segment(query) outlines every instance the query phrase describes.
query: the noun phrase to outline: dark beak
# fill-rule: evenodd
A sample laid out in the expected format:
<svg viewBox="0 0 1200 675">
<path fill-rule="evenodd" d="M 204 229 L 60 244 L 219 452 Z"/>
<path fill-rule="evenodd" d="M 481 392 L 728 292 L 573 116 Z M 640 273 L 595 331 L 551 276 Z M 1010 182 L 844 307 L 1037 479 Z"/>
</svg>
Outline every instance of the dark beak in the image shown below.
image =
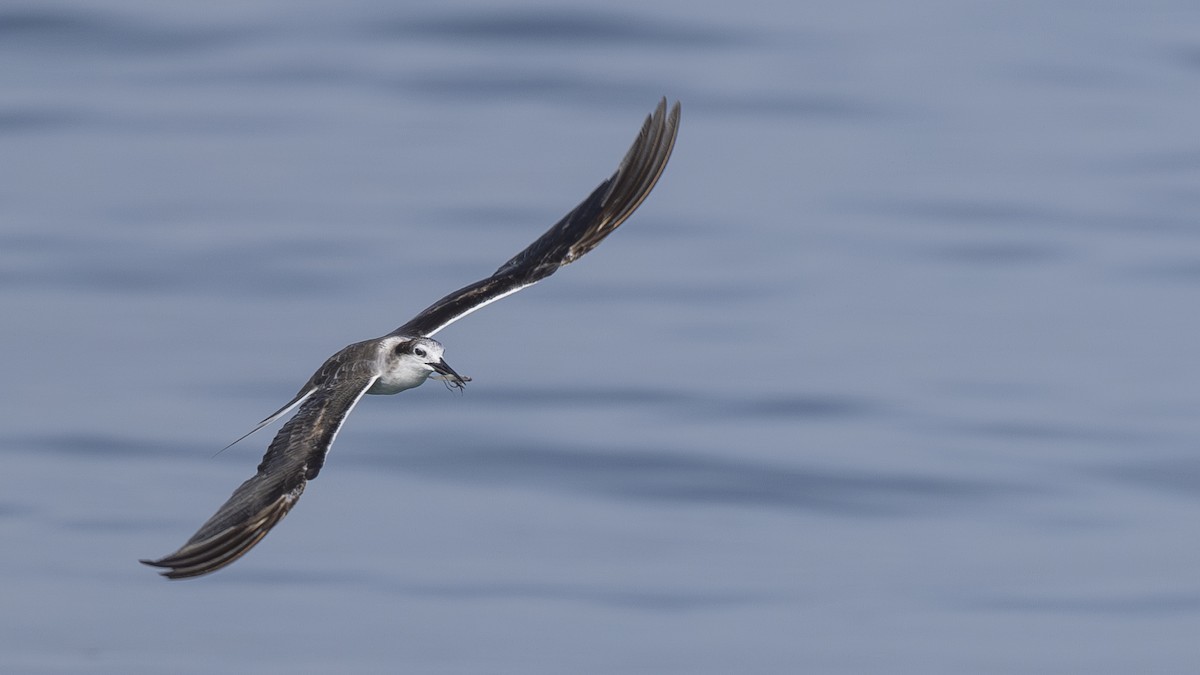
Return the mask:
<svg viewBox="0 0 1200 675">
<path fill-rule="evenodd" d="M 439 379 L 443 379 L 448 384 L 463 389 L 466 382 L 471 381 L 469 377 L 464 378 L 456 372 L 443 360 L 439 360 L 438 362 L 430 364 L 433 369 L 441 376 Z"/>
</svg>

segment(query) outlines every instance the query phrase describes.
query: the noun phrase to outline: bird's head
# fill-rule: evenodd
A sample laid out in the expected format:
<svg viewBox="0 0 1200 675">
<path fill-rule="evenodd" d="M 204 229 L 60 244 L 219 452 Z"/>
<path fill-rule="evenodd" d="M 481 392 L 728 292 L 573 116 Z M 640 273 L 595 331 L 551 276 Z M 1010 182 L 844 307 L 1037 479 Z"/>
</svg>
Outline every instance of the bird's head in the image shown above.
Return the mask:
<svg viewBox="0 0 1200 675">
<path fill-rule="evenodd" d="M 430 377 L 443 380 L 449 385 L 461 389 L 470 378 L 460 376 L 443 359 L 444 347 L 438 342 L 430 338 L 421 337 L 413 338 L 397 338 L 384 342 L 384 372 L 381 379 L 388 388 L 399 386 L 409 388 L 417 386 Z"/>
</svg>

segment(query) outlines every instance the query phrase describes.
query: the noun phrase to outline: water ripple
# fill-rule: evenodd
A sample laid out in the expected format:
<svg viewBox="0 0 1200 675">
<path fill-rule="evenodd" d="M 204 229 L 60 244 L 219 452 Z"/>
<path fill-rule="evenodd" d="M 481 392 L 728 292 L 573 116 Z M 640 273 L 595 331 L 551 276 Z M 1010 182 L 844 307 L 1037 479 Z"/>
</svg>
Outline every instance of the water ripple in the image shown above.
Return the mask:
<svg viewBox="0 0 1200 675">
<path fill-rule="evenodd" d="M 151 25 L 143 20 L 107 13 L 76 9 L 38 7 L 34 8 L 11 8 L 0 10 L 0 47 L 82 53 L 101 53 L 107 56 L 132 55 L 160 55 L 181 52 L 202 51 L 239 40 L 243 37 L 236 31 L 225 29 Z"/>
<path fill-rule="evenodd" d="M 510 446 L 478 450 L 463 448 L 440 448 L 435 452 L 389 452 L 366 456 L 360 454 L 352 461 L 457 480 L 528 486 L 611 497 L 664 502 L 685 502 L 812 511 L 849 515 L 886 516 L 927 512 L 1017 492 L 1026 489 L 983 481 L 878 472 L 855 472 L 731 461 L 708 457 L 692 457 L 669 452 Z M 426 445 L 412 442 L 409 447 Z"/>
<path fill-rule="evenodd" d="M 986 243 L 975 242 L 954 244 L 939 245 L 932 248 L 933 257 L 941 260 L 972 265 L 1006 266 L 1021 265 L 1059 260 L 1065 255 L 1065 249 L 1060 246 L 1041 243 L 1025 242 L 990 242 Z"/>
<path fill-rule="evenodd" d="M 27 133 L 39 131 L 53 131 L 83 122 L 87 117 L 76 112 L 68 112 L 63 110 L 50 108 L 16 107 L 18 108 L 0 109 L 0 134 L 8 134 Z"/>
<path fill-rule="evenodd" d="M 718 592 L 706 589 L 672 589 L 597 585 L 518 582 L 507 581 L 483 582 L 427 583 L 401 581 L 390 575 L 350 574 L 341 571 L 321 572 L 298 572 L 291 568 L 270 570 L 240 570 L 238 574 L 219 578 L 218 583 L 257 586 L 293 586 L 311 588 L 319 586 L 360 587 L 373 593 L 380 592 L 392 593 L 409 597 L 472 602 L 514 599 L 534 599 L 631 608 L 650 611 L 693 611 L 778 603 L 785 599 L 775 595 L 736 591 Z"/>
<path fill-rule="evenodd" d="M 972 607 L 988 610 L 1030 612 L 1082 613 L 1093 614 L 1100 613 L 1127 616 L 1134 614 L 1162 615 L 1166 614 L 1193 613 L 1200 611 L 1200 594 L 1171 592 L 1167 593 L 1152 593 L 1105 597 L 1099 594 L 1082 597 L 998 598 L 988 599 L 967 603 Z"/>
<path fill-rule="evenodd" d="M 349 255 L 350 246 L 332 239 L 246 242 L 200 248 L 173 241 L 147 254 L 144 241 L 136 244 L 123 240 L 90 240 L 81 237 L 65 241 L 41 236 L 16 234 L 0 238 L 0 242 L 11 245 L 7 252 L 20 250 L 22 255 L 0 257 L 0 287 L 39 288 L 63 288 L 91 292 L 139 293 L 196 292 L 261 294 L 269 296 L 303 294 L 307 297 L 344 287 L 349 283 L 338 261 L 341 254 Z M 213 269 L 221 269 L 221 274 L 209 273 Z"/>
<path fill-rule="evenodd" d="M 512 387 L 499 392 L 482 392 L 477 395 L 487 405 L 502 408 L 589 408 L 601 406 L 644 409 L 651 406 L 663 413 L 670 413 L 692 418 L 730 417 L 735 418 L 771 418 L 820 420 L 875 415 L 887 409 L 884 403 L 866 398 L 827 393 L 790 393 L 756 397 L 724 398 L 710 394 L 686 393 L 678 390 L 628 387 L 566 387 L 556 388 Z"/>
<path fill-rule="evenodd" d="M 628 79 L 608 79 L 571 71 L 528 67 L 512 71 L 499 68 L 473 67 L 466 69 L 442 69 L 394 79 L 389 86 L 425 96 L 468 101 L 507 101 L 524 98 L 544 99 L 557 104 L 569 102 L 593 108 L 604 106 L 625 108 L 639 105 L 663 95 L 663 85 L 659 83 L 642 84 Z M 827 119 L 850 122 L 886 116 L 887 107 L 866 100 L 835 94 L 808 92 L 788 94 L 764 91 L 725 95 L 696 89 L 692 90 L 673 90 L 679 98 L 688 101 L 689 110 L 735 115 L 799 117 Z"/>
<path fill-rule="evenodd" d="M 1088 471 L 1117 481 L 1135 484 L 1151 488 L 1157 491 L 1169 491 L 1200 499 L 1200 460 L 1192 457 L 1181 457 L 1172 459 L 1160 459 L 1120 463 Z"/>
<path fill-rule="evenodd" d="M 211 456 L 211 450 L 207 456 L 199 446 L 182 447 L 176 440 L 169 446 L 158 440 L 149 440 L 123 436 L 81 433 L 47 434 L 34 437 L 11 439 L 7 445 L 14 447 L 27 447 L 38 451 L 67 455 L 84 455 L 116 460 L 131 458 L 205 457 Z"/>
<path fill-rule="evenodd" d="M 566 45 L 577 47 L 582 45 L 626 47 L 636 45 L 658 47 L 664 46 L 712 49 L 746 42 L 749 36 L 729 29 L 676 22 L 669 24 L 654 21 L 643 16 L 591 11 L 538 9 L 530 10 L 476 12 L 413 20 L 409 19 L 371 23 L 371 30 L 391 37 L 447 39 L 457 42 L 494 42 L 508 45 L 562 47 Z"/>
</svg>

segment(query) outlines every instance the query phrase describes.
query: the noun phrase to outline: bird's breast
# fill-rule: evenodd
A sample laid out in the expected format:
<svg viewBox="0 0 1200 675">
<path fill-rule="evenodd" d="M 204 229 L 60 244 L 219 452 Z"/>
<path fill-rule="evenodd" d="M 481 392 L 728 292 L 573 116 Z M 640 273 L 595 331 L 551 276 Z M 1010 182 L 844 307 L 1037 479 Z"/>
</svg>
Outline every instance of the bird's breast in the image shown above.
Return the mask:
<svg viewBox="0 0 1200 675">
<path fill-rule="evenodd" d="M 365 393 L 375 395 L 390 395 L 419 386 L 428 378 L 429 372 L 416 373 L 406 372 L 402 373 L 384 373 Z"/>
</svg>

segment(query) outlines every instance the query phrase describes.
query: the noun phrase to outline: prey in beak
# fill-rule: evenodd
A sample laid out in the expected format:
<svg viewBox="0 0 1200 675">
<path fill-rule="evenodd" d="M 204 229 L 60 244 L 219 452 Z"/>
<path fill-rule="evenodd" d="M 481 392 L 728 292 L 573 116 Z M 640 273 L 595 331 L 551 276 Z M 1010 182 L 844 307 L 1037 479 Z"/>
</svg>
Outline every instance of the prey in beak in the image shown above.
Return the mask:
<svg viewBox="0 0 1200 675">
<path fill-rule="evenodd" d="M 461 376 L 450 367 L 443 359 L 439 359 L 439 361 L 434 363 L 429 364 L 437 374 L 430 376 L 434 379 L 442 380 L 446 384 L 447 388 L 453 387 L 457 387 L 460 391 L 464 389 L 465 383 L 471 381 L 471 377 L 465 377 Z"/>
</svg>

